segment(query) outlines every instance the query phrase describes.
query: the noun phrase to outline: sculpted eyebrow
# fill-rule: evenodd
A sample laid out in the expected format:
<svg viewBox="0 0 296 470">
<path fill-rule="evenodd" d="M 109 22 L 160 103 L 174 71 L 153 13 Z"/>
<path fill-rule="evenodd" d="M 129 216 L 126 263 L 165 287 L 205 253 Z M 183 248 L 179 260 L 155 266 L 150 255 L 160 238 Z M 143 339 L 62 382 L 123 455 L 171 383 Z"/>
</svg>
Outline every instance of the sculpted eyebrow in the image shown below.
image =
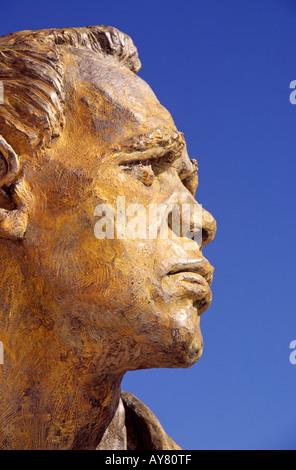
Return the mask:
<svg viewBox="0 0 296 470">
<path fill-rule="evenodd" d="M 134 165 L 142 163 L 146 165 L 153 164 L 157 161 L 158 163 L 171 164 L 178 158 L 181 156 L 181 153 L 172 150 L 155 148 L 154 149 L 144 150 L 126 155 L 126 154 L 121 155 L 119 165 Z"/>
<path fill-rule="evenodd" d="M 181 140 L 174 139 L 176 140 L 170 140 L 158 141 L 156 145 L 150 142 L 135 142 L 127 148 L 125 146 L 119 150 L 118 155 L 120 160 L 119 164 L 129 164 L 143 162 L 147 165 L 150 160 L 152 164 L 156 161 L 162 162 L 168 164 L 172 163 L 176 160 L 182 155 L 184 148 L 184 142 Z"/>
<path fill-rule="evenodd" d="M 163 156 L 169 154 L 176 154 L 176 158 L 180 156 L 185 146 L 184 137 L 182 133 L 177 132 L 170 134 L 157 130 L 149 134 L 141 134 L 128 139 L 114 146 L 112 150 L 113 155 L 125 158 L 131 156 L 136 161 L 143 159 L 144 160 L 157 158 L 159 159 Z"/>
</svg>

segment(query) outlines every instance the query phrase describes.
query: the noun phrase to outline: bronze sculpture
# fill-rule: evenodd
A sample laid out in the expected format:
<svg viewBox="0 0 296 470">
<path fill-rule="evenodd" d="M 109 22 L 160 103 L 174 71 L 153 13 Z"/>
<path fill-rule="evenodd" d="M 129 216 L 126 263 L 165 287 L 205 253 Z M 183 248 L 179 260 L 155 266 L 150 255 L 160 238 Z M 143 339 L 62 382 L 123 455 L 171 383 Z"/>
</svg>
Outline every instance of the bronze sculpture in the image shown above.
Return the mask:
<svg viewBox="0 0 296 470">
<path fill-rule="evenodd" d="M 118 198 L 124 196 L 126 204 L 150 205 L 175 203 L 196 206 L 197 164 L 188 158 L 183 134 L 178 132 L 168 111 L 161 106 L 150 88 L 136 73 L 140 67 L 137 51 L 130 38 L 112 27 L 94 27 L 20 32 L 0 38 L 0 80 L 3 85 L 3 102 L 0 106 L 0 337 L 4 350 L 4 360 L 0 367 L 0 449 L 179 449 L 149 410 L 133 396 L 120 390 L 120 384 L 125 371 L 156 367 L 188 367 L 198 360 L 202 352 L 202 338 L 199 325 L 200 314 L 210 306 L 213 268 L 202 255 L 201 248 L 215 237 L 216 225 L 212 216 L 202 208 L 202 247 L 189 237 L 189 252 L 182 245 L 183 238 L 123 237 L 115 230 L 115 236 L 101 239 L 93 234 L 98 218 L 94 209 L 99 205 L 112 207 L 116 216 Z M 190 234 L 197 230 L 195 220 L 189 219 Z"/>
</svg>

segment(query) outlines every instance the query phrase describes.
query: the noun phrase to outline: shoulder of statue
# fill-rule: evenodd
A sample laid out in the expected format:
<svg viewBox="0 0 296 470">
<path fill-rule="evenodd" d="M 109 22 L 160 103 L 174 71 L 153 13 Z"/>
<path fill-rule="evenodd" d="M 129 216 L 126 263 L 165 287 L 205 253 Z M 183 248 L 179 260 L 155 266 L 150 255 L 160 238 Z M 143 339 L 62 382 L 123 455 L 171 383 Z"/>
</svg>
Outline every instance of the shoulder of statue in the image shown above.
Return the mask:
<svg viewBox="0 0 296 470">
<path fill-rule="evenodd" d="M 139 399 L 130 393 L 122 391 L 121 396 L 125 409 L 125 418 L 127 433 L 127 450 L 181 450 L 181 448 L 175 443 L 171 437 L 166 434 L 159 421 L 148 407 L 142 403 Z"/>
</svg>

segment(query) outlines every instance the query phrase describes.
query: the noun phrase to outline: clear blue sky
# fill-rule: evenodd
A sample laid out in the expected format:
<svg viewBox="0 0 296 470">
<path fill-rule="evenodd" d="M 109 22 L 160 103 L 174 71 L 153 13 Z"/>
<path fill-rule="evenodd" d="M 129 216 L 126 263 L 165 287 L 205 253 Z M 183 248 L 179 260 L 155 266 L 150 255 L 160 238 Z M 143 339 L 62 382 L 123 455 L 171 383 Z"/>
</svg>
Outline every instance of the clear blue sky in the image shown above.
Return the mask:
<svg viewBox="0 0 296 470">
<path fill-rule="evenodd" d="M 102 24 L 112 25 L 129 34 L 137 45 L 143 65 L 140 75 L 151 85 L 159 99 L 171 112 L 179 129 L 185 133 L 190 155 L 198 158 L 200 170 L 199 202 L 214 214 L 218 224 L 217 239 L 204 251 L 216 269 L 213 287 L 213 304 L 202 317 L 202 327 L 205 343 L 204 353 L 200 361 L 190 369 L 174 370 L 163 369 L 134 372 L 126 375 L 122 388 L 135 394 L 153 410 L 168 433 L 185 449 L 296 449 L 296 365 L 290 365 L 289 343 L 296 338 L 295 279 L 295 247 L 296 107 L 289 102 L 289 83 L 296 78 L 296 2 L 292 0 L 149 0 L 116 0 L 101 2 L 97 0 L 5 1 L 1 0 L 0 35 L 18 30 Z"/>
</svg>

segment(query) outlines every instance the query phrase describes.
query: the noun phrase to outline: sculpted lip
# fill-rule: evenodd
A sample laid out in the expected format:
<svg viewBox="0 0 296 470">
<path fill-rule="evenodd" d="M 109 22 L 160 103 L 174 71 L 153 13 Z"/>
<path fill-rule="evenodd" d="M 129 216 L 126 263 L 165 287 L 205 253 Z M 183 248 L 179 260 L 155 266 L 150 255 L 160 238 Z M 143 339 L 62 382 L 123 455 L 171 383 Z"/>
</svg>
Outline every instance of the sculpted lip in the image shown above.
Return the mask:
<svg viewBox="0 0 296 470">
<path fill-rule="evenodd" d="M 186 290 L 189 293 L 194 293 L 195 299 L 193 305 L 197 310 L 199 315 L 205 311 L 210 306 L 212 299 L 212 294 L 210 288 L 213 277 L 214 269 L 205 258 L 199 258 L 197 259 L 191 260 L 184 262 L 179 262 L 172 266 L 167 275 L 167 279 L 174 279 L 176 283 L 185 285 L 183 284 L 191 285 L 192 289 L 187 287 Z"/>
<path fill-rule="evenodd" d="M 210 264 L 205 258 L 198 258 L 200 259 L 195 259 L 184 262 L 179 262 L 171 267 L 166 276 L 171 276 L 177 274 L 186 273 L 190 274 L 191 273 L 195 273 L 197 274 L 206 280 L 209 286 L 211 285 L 213 278 L 214 268 Z"/>
</svg>

